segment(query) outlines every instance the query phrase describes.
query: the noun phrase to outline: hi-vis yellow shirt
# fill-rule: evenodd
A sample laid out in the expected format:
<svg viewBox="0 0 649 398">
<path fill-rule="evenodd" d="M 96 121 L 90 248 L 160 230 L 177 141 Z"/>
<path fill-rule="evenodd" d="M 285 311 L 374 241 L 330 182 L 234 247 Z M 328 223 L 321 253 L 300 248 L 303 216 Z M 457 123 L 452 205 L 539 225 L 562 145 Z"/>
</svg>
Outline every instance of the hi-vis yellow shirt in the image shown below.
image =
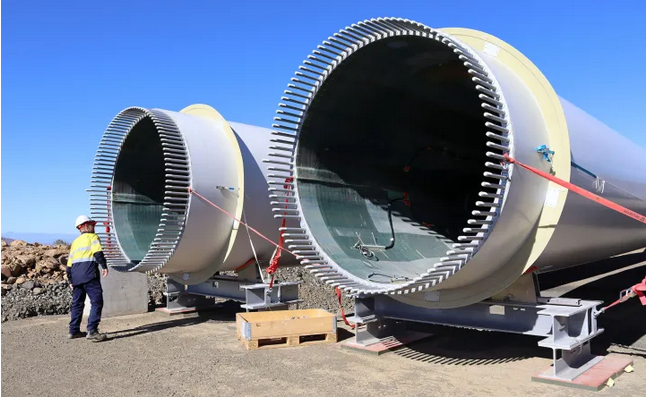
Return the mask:
<svg viewBox="0 0 649 398">
<path fill-rule="evenodd" d="M 71 247 L 67 265 L 68 267 L 67 272 L 69 281 L 74 285 L 78 285 L 88 282 L 93 279 L 99 277 L 97 253 L 100 253 L 103 261 L 103 254 L 100 239 L 95 233 L 84 233 L 74 240 Z"/>
</svg>

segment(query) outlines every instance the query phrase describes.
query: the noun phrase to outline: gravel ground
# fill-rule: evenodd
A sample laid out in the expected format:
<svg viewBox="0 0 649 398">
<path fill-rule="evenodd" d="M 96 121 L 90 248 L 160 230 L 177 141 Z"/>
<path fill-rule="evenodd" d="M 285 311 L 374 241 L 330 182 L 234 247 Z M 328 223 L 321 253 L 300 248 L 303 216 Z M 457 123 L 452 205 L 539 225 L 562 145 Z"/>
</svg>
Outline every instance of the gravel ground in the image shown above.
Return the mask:
<svg viewBox="0 0 649 398">
<path fill-rule="evenodd" d="M 33 318 L 2 324 L 1 396 L 485 396 L 646 396 L 646 363 L 643 356 L 634 356 L 635 372 L 622 375 L 613 387 L 597 393 L 532 382 L 530 377 L 551 365 L 550 351 L 537 348 L 534 337 L 445 328 L 441 328 L 431 338 L 379 357 L 332 344 L 246 351 L 239 345 L 233 320 L 237 305 L 199 315 L 170 316 L 155 312 L 140 315 L 108 318 L 102 321 L 102 331 L 107 332 L 111 340 L 101 343 L 65 339 L 67 317 L 61 316 Z M 349 332 L 339 328 L 339 339 L 350 337 Z"/>
<path fill-rule="evenodd" d="M 300 308 L 322 308 L 333 313 L 340 313 L 339 304 L 333 288 L 321 282 L 317 279 L 308 271 L 301 267 L 284 267 L 277 270 L 276 275 L 276 281 L 298 281 L 302 282 L 299 288 L 299 298 L 304 301 L 299 304 Z M 354 311 L 352 299 L 343 297 L 343 302 L 344 312 L 348 314 Z"/>
<path fill-rule="evenodd" d="M 63 281 L 48 284 L 37 287 L 32 290 L 31 283 L 27 282 L 22 285 L 17 285 L 7 292 L 2 299 L 1 304 L 2 322 L 41 315 L 50 315 L 67 314 L 70 310 L 72 295 L 67 282 Z"/>
<path fill-rule="evenodd" d="M 154 274 L 148 276 L 148 288 L 149 306 L 156 307 L 165 304 L 165 297 L 163 293 L 166 291 L 166 284 L 167 276 L 160 274 Z"/>
</svg>

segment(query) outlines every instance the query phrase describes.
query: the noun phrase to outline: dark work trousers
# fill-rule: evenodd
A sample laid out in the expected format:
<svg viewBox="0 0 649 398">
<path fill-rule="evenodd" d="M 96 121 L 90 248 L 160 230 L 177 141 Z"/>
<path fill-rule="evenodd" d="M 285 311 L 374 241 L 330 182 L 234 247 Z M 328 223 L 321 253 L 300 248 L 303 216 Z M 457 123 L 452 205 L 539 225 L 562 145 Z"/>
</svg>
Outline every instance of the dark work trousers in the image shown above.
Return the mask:
<svg viewBox="0 0 649 398">
<path fill-rule="evenodd" d="M 82 320 L 86 294 L 90 298 L 91 308 L 90 314 L 88 319 L 87 330 L 88 333 L 98 331 L 98 327 L 100 322 L 103 305 L 103 291 L 99 278 L 95 278 L 86 283 L 73 286 L 73 300 L 71 310 L 71 321 L 69 325 L 69 332 L 72 334 L 80 332 L 80 325 Z"/>
</svg>

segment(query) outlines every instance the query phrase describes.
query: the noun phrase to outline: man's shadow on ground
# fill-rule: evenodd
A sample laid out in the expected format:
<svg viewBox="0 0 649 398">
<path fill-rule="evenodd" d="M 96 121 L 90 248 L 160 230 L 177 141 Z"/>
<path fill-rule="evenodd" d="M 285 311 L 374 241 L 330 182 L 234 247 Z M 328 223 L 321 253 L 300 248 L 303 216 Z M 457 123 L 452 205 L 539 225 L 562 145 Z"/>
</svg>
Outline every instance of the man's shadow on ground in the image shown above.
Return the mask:
<svg viewBox="0 0 649 398">
<path fill-rule="evenodd" d="M 245 311 L 239 306 L 242 304 L 234 301 L 227 301 L 219 303 L 214 307 L 186 314 L 169 315 L 170 320 L 148 324 L 129 329 L 121 330 L 113 332 L 107 332 L 108 340 L 117 340 L 125 338 L 130 338 L 135 336 L 164 330 L 172 328 L 191 326 L 208 322 L 232 322 L 236 319 L 236 314 Z"/>
</svg>

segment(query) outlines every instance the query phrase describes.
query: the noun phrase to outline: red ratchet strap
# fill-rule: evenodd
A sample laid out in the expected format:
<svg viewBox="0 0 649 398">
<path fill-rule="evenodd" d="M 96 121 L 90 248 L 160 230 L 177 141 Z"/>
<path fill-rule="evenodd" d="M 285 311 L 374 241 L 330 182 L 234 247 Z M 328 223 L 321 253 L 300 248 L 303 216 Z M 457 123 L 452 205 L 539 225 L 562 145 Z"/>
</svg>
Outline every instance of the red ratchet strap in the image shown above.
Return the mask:
<svg viewBox="0 0 649 398">
<path fill-rule="evenodd" d="M 596 202 L 622 214 L 646 224 L 646 217 L 606 199 L 596 195 L 586 190 L 575 185 L 560 179 L 550 174 L 524 164 L 518 161 L 506 154 L 504 154 L 505 159 L 509 162 L 522 167 L 544 178 L 568 189 L 569 190 L 586 198 Z"/>
<path fill-rule="evenodd" d="M 276 250 L 275 254 L 271 260 L 269 265 L 266 270 L 269 275 L 271 275 L 271 279 L 269 284 L 269 288 L 273 288 L 275 273 L 279 265 L 279 261 L 281 257 L 281 251 L 283 248 L 284 241 L 283 232 L 280 233 L 279 244 L 277 247 L 281 250 Z M 282 232 L 286 226 L 286 218 L 283 217 L 281 225 Z M 285 180 L 285 183 L 289 183 L 293 181 L 293 177 L 290 177 Z M 284 189 L 290 189 L 290 185 L 284 185 Z M 288 203 L 288 197 L 284 202 Z M 286 215 L 286 212 L 283 213 Z"/>
<path fill-rule="evenodd" d="M 641 302 L 642 305 L 646 305 L 646 276 L 642 281 L 641 283 L 635 285 L 631 288 L 634 293 L 636 294 Z"/>
<path fill-rule="evenodd" d="M 219 210 L 228 216 L 246 227 L 250 230 L 279 249 L 287 252 L 296 257 L 298 256 L 286 249 L 285 249 L 268 238 L 256 230 L 234 216 L 228 212 L 201 195 L 190 187 L 188 187 L 187 190 L 190 194 L 194 194 L 201 199 Z"/>
<path fill-rule="evenodd" d="M 626 301 L 630 298 L 637 296 L 643 306 L 646 305 L 646 276 L 641 282 L 628 289 L 627 293 L 619 299 L 614 302 L 603 308 L 597 313 L 599 314 L 603 313 L 610 308 L 615 306 Z"/>
<path fill-rule="evenodd" d="M 344 323 L 352 329 L 355 329 L 356 325 L 350 323 L 347 319 L 344 312 L 342 301 L 342 294 L 339 288 L 335 286 L 335 291 L 338 299 L 341 315 L 344 322 Z"/>
</svg>

